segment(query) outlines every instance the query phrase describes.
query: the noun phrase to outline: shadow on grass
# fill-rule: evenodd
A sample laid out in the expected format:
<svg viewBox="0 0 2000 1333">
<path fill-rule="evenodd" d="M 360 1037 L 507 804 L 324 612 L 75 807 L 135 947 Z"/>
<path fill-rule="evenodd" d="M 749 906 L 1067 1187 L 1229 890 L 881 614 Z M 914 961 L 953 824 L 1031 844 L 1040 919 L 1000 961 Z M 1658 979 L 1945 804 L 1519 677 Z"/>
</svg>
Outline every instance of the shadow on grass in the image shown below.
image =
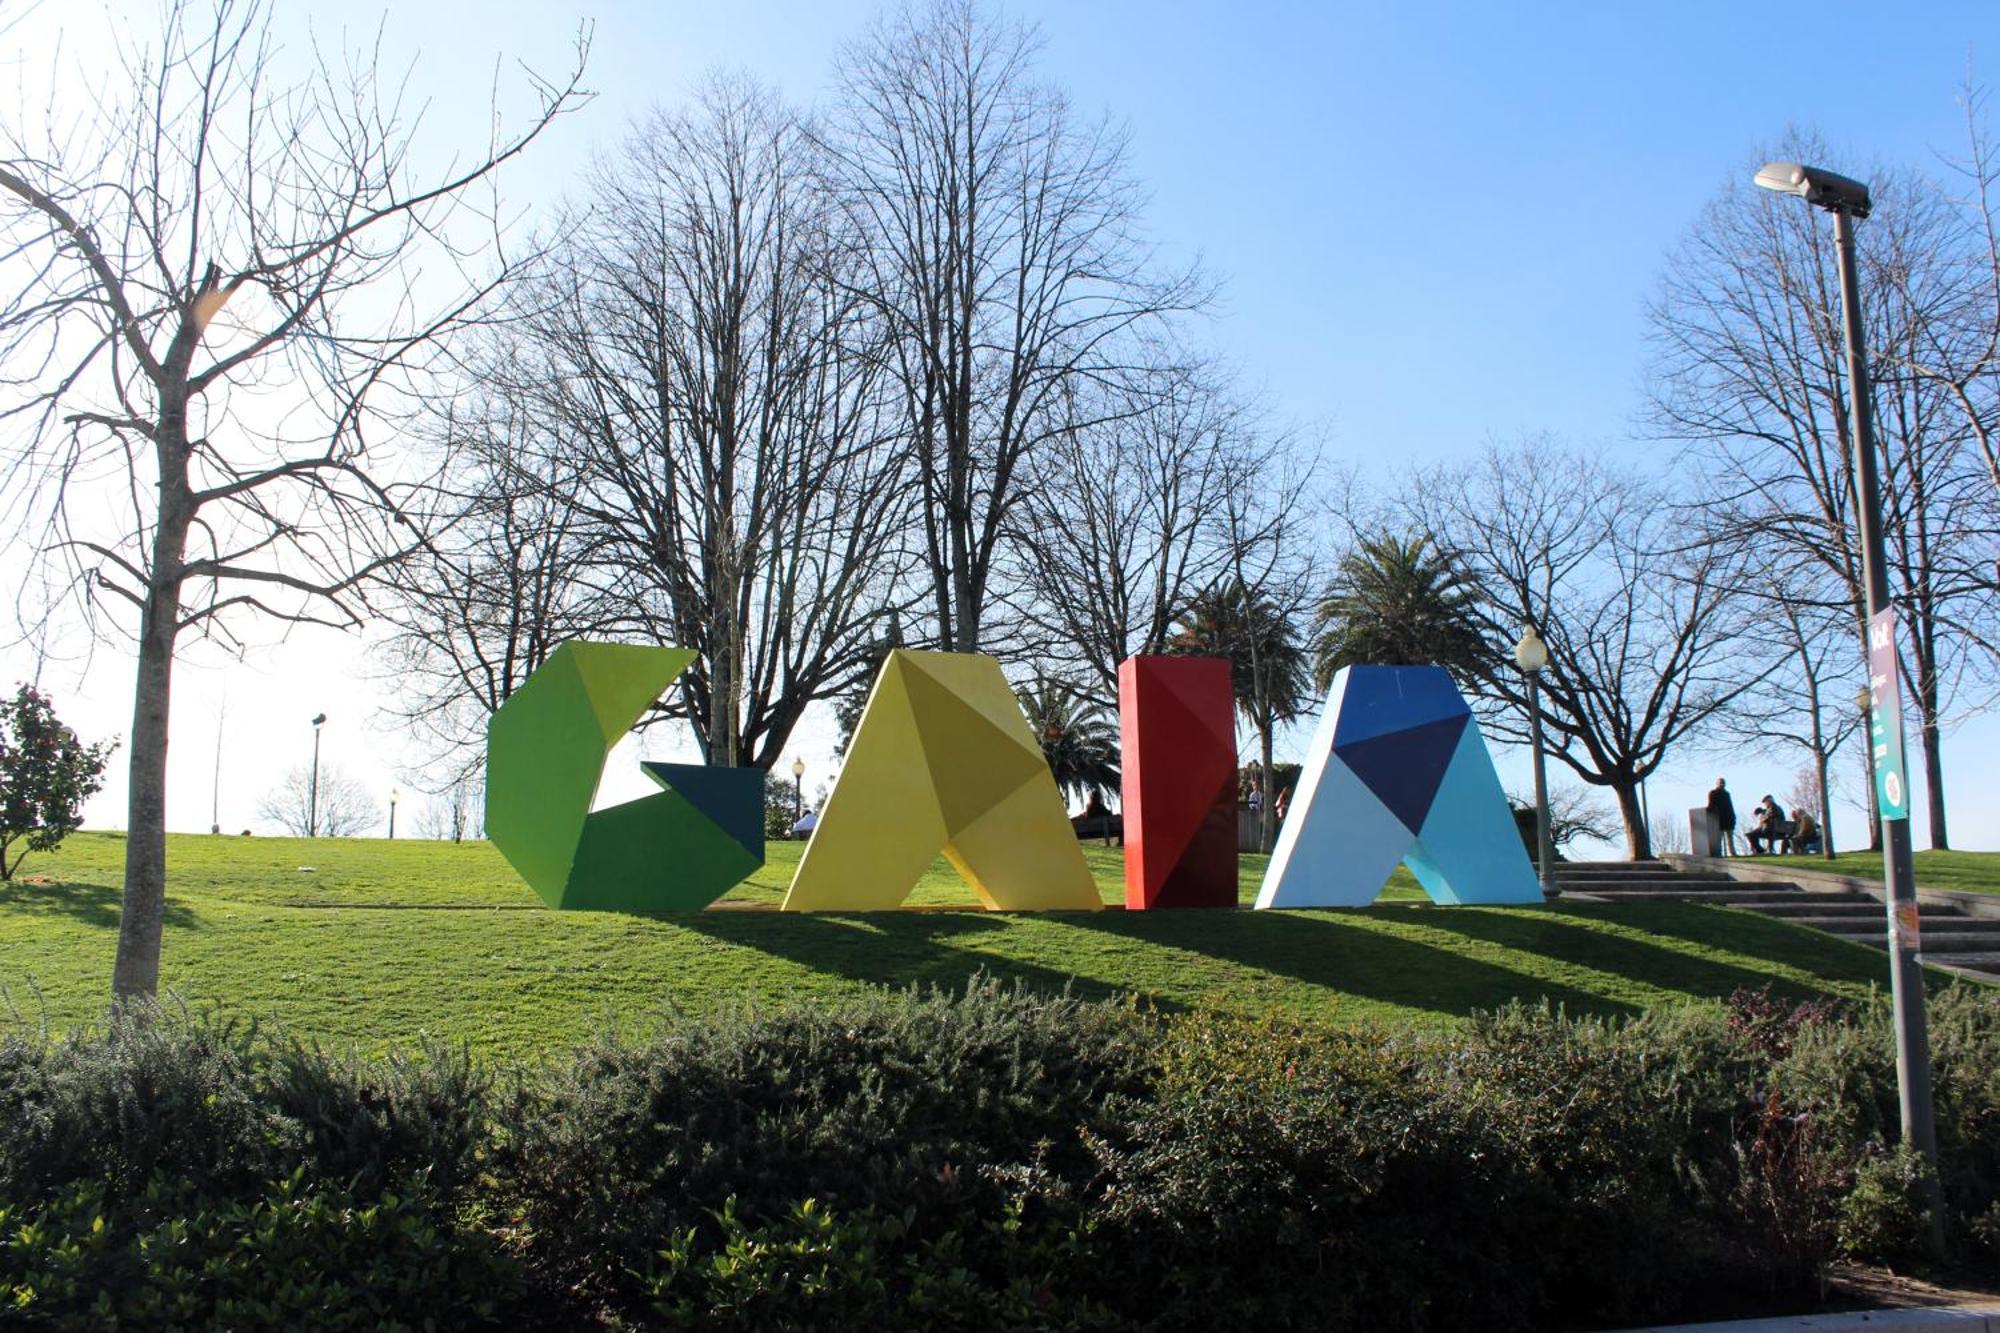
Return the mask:
<svg viewBox="0 0 2000 1333">
<path fill-rule="evenodd" d="M 1702 946 L 1718 948 L 1799 969 L 1833 981 L 1887 984 L 1886 954 L 1866 946 L 1781 920 L 1743 910 L 1688 903 L 1638 903 L 1566 904 L 1560 909 L 1564 915 L 1609 922 Z M 1799 988 L 1753 968 L 1753 988 L 1772 980 L 1779 990 L 1789 989 L 1803 995 Z"/>
<path fill-rule="evenodd" d="M 1828 994 L 1827 990 L 1778 977 L 1763 969 L 1701 956 L 1677 948 L 1583 925 L 1576 918 L 1607 921 L 1661 936 L 1786 964 L 1817 976 L 1841 980 L 1853 979 L 1842 958 L 1822 946 L 1825 937 L 1797 939 L 1789 930 L 1770 931 L 1768 919 L 1697 905 L 1644 904 L 1638 914 L 1564 908 L 1516 912 L 1469 910 L 1440 911 L 1425 919 L 1426 926 L 1469 939 L 1545 956 L 1571 965 L 1587 967 L 1695 998 L 1725 998 L 1739 989 L 1756 989 L 1770 983 L 1776 991 L 1801 998 Z"/>
<path fill-rule="evenodd" d="M 117 929 L 122 907 L 122 889 L 107 885 L 61 881 L 41 882 L 18 880 L 0 886 L 0 911 L 31 913 L 47 916 L 65 916 L 95 928 Z M 169 927 L 203 929 L 206 925 L 194 911 L 169 899 L 163 911 L 163 924 Z"/>
<path fill-rule="evenodd" d="M 1010 929 L 1009 919 L 972 912 L 889 912 L 852 915 L 805 913 L 700 913 L 671 918 L 675 924 L 721 942 L 752 949 L 852 981 L 895 988 L 934 984 L 946 989 L 961 989 L 976 973 L 1023 985 L 1044 993 L 1068 992 L 1083 999 L 1105 999 L 1124 994 L 1153 994 L 1143 984 L 1118 985 L 1002 955 L 964 948 L 959 944 Z M 1092 913 L 1050 913 L 1040 919 L 1089 919 Z M 1164 997 L 1154 995 L 1163 1008 L 1185 1008 Z"/>
<path fill-rule="evenodd" d="M 1179 949 L 1276 974 L 1343 994 L 1398 1006 L 1456 1016 L 1499 1007 L 1516 998 L 1532 1002 L 1544 997 L 1573 1014 L 1632 1015 L 1639 1009 L 1627 1002 L 1484 961 L 1359 923 L 1362 913 L 1384 920 L 1430 923 L 1441 913 L 1422 908 L 1386 907 L 1321 911 L 1189 911 L 1063 916 L 1064 925 Z"/>
</svg>

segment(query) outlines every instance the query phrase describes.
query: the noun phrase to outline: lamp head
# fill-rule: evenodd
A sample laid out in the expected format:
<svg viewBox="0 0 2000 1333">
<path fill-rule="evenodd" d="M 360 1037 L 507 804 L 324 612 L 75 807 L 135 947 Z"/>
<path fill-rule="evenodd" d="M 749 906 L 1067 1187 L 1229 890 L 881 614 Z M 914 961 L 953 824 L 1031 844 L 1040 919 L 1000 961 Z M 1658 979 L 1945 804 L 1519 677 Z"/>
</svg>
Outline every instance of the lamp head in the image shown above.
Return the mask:
<svg viewBox="0 0 2000 1333">
<path fill-rule="evenodd" d="M 806 766 L 802 759 L 795 759 L 791 767 L 794 778 L 801 778 L 805 772 Z"/>
<path fill-rule="evenodd" d="M 1547 665 L 1549 654 L 1545 644 L 1534 631 L 1533 627 L 1529 625 L 1515 647 L 1514 659 L 1517 666 L 1523 673 L 1536 674 Z"/>
<path fill-rule="evenodd" d="M 316 728 L 322 726 L 327 720 L 327 715 L 323 712 L 312 718 L 312 725 Z"/>
<path fill-rule="evenodd" d="M 1871 210 L 1871 198 L 1867 184 L 1823 169 L 1790 162 L 1769 162 L 1757 172 L 1754 181 L 1759 187 L 1804 198 L 1810 204 L 1835 212 L 1845 212 L 1858 219 L 1866 218 Z"/>
<path fill-rule="evenodd" d="M 1868 686 L 1862 686 L 1855 695 L 1855 702 L 1858 710 L 1865 713 L 1869 710 L 1872 704 L 1872 692 Z"/>
</svg>

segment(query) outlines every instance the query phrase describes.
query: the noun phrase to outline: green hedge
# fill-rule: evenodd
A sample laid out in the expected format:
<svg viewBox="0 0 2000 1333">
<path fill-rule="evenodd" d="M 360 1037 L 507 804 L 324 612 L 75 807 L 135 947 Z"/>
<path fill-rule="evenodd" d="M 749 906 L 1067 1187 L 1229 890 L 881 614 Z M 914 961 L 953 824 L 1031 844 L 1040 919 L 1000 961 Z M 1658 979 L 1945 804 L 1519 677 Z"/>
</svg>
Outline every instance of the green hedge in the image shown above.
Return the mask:
<svg viewBox="0 0 2000 1333">
<path fill-rule="evenodd" d="M 610 1036 L 539 1068 L 487 1070 L 446 1049 L 369 1062 L 212 1017 L 170 1013 L 89 1036 L 0 1038 L 0 1310 L 24 1327 L 123 1328 L 846 1328 L 1081 1329 L 1589 1327 L 1799 1308 L 1840 1253 L 1911 1264 L 1923 1258 L 1922 1164 L 1893 1147 L 1896 1107 L 1887 1013 L 1787 1006 L 1763 994 L 1613 1023 L 1518 1007 L 1436 1035 L 1337 1029 L 1196 1015 L 1164 1021 L 1128 1007 L 1044 998 L 977 982 L 964 995 L 888 995 L 826 1007 L 668 1021 L 638 1039 Z M 1963 985 L 1932 1007 L 1942 1179 L 1955 1258 L 2000 1259 L 2000 992 Z"/>
</svg>

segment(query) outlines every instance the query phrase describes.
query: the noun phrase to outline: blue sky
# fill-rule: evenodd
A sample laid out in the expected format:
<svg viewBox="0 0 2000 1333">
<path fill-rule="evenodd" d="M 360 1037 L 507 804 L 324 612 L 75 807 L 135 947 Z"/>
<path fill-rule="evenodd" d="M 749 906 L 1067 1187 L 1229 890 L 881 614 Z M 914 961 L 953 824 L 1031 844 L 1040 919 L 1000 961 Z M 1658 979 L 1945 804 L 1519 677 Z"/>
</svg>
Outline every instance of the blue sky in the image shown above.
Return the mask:
<svg viewBox="0 0 2000 1333">
<path fill-rule="evenodd" d="M 1642 437 L 1643 309 L 1666 255 L 1718 189 L 1755 168 L 1758 148 L 1794 124 L 1818 128 L 1836 151 L 1830 167 L 1863 176 L 1875 162 L 1932 163 L 1961 143 L 1960 88 L 1969 71 L 2000 79 L 2000 9 L 1989 3 L 1931 3 L 1894 16 L 1879 6 L 1828 3 L 1183 5 L 1103 2 L 1006 6 L 1045 32 L 1044 72 L 1086 110 L 1105 110 L 1130 124 L 1134 173 L 1150 193 L 1150 234 L 1169 256 L 1201 256 L 1226 287 L 1209 333 L 1283 418 L 1325 426 L 1329 452 L 1389 485 L 1403 463 L 1443 459 L 1524 432 L 1547 431 L 1655 465 L 1661 448 Z M 824 92 L 834 51 L 865 30 L 877 5 L 803 0 L 587 5 L 439 2 L 389 8 L 385 50 L 415 61 L 411 87 L 433 99 L 427 141 L 443 146 L 481 133 L 498 56 L 554 69 L 578 20 L 594 18 L 593 106 L 564 126 L 507 189 L 524 206 L 552 199 L 652 101 L 675 102 L 709 68 L 745 68 L 808 104 Z M 355 648 L 300 637 L 234 678 L 231 710 L 286 728 L 303 692 L 346 719 L 367 716 L 374 704 L 354 677 Z M 2000 848 L 2000 724 L 1976 719 L 1952 737 L 1951 794 L 1956 843 Z M 222 673 L 189 670 L 177 701 L 174 787 L 201 792 L 169 812 L 174 827 L 208 826 L 207 774 Z M 1701 756 L 1655 785 L 1656 809 L 1692 805 L 1720 768 L 1739 791 L 1784 790 L 1790 767 Z M 375 12 L 366 5 L 278 0 L 280 33 L 370 32 Z M 116 649 L 74 691 L 99 729 L 126 730 Z M 78 49 L 94 6 L 45 4 L 5 41 L 29 52 L 60 22 Z M 398 778 L 395 738 L 377 723 L 347 740 L 353 764 L 384 789 Z M 240 823 L 276 759 L 224 778 Z M 801 742 L 816 773 L 827 771 L 822 740 Z M 1502 766 L 1510 786 L 1526 786 L 1515 756 Z M 128 20 L 153 5 L 111 7 Z"/>
</svg>

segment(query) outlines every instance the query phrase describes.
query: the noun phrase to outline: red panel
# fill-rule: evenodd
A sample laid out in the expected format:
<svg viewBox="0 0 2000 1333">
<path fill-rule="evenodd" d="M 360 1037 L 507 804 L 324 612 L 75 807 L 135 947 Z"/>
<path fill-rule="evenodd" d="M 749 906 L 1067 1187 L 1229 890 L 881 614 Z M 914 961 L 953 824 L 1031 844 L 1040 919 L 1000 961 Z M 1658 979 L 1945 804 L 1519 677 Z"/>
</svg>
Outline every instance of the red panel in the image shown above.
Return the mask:
<svg viewBox="0 0 2000 1333">
<path fill-rule="evenodd" d="M 1234 908 L 1237 904 L 1237 763 L 1229 662 L 1220 658 L 1135 656 L 1120 664 L 1120 708 L 1127 909 L 1136 910 L 1171 908 Z"/>
</svg>

